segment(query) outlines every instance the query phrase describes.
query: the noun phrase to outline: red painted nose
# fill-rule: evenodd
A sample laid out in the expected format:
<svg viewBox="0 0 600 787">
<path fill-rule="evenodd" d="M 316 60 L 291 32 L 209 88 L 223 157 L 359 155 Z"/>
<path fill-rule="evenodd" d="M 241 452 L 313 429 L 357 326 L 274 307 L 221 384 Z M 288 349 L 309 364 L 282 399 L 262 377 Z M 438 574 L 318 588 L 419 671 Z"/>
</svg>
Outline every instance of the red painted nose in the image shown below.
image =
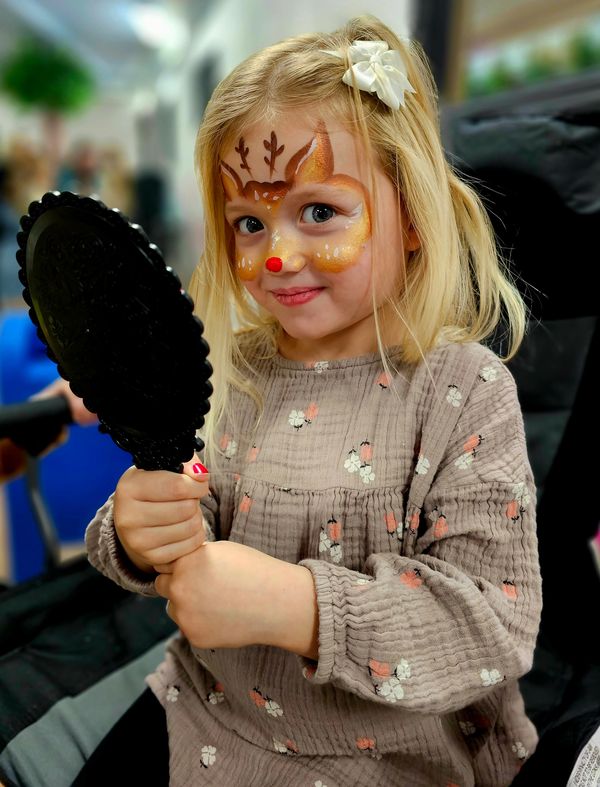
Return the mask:
<svg viewBox="0 0 600 787">
<path fill-rule="evenodd" d="M 271 257 L 266 260 L 265 265 L 266 269 L 271 272 L 279 272 L 282 268 L 283 264 L 281 258 L 277 257 Z"/>
</svg>

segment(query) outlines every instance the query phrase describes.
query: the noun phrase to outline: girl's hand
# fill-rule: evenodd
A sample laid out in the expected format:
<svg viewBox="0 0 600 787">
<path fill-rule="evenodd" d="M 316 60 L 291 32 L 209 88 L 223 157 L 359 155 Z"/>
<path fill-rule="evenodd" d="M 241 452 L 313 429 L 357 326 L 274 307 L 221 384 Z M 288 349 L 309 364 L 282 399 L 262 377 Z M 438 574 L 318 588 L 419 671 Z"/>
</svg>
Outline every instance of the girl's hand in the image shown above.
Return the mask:
<svg viewBox="0 0 600 787">
<path fill-rule="evenodd" d="M 307 568 L 280 560 L 247 546 L 229 541 L 207 542 L 202 548 L 179 559 L 173 566 L 172 573 L 162 574 L 154 581 L 157 593 L 168 599 L 167 612 L 195 648 L 231 648 L 259 644 L 274 645 L 316 659 L 318 618 L 315 590 L 311 572 Z"/>
<path fill-rule="evenodd" d="M 183 475 L 167 471 L 146 471 L 131 467 L 122 475 L 117 485 L 114 500 L 114 518 L 117 535 L 130 560 L 140 569 L 147 572 L 169 570 L 168 564 L 193 551 L 204 543 L 206 535 L 199 500 L 209 493 L 208 475 L 196 457 L 184 465 Z"/>
</svg>

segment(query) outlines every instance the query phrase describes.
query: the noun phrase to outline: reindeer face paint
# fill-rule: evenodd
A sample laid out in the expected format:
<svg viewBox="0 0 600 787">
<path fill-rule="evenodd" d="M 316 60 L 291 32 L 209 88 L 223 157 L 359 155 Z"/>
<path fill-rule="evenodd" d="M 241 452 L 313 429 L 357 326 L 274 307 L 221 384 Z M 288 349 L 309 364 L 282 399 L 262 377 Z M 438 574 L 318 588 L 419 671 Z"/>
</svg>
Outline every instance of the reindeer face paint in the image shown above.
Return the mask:
<svg viewBox="0 0 600 787">
<path fill-rule="evenodd" d="M 383 254 L 377 253 L 376 264 L 372 266 L 371 212 L 364 152 L 354 136 L 333 120 L 324 121 L 320 116 L 304 109 L 286 113 L 272 123 L 259 123 L 248 129 L 230 148 L 223 151 L 221 178 L 226 198 L 226 218 L 234 234 L 236 273 L 254 299 L 277 318 L 288 335 L 298 337 L 323 336 L 343 330 L 372 315 L 372 272 L 377 276 L 376 294 L 385 297 L 396 284 L 402 265 L 402 230 L 394 187 L 381 169 L 374 172 L 378 188 L 377 223 Z"/>
<path fill-rule="evenodd" d="M 240 207 L 249 208 L 249 215 L 263 223 L 258 214 L 267 214 L 259 250 L 254 242 L 238 237 L 236 244 L 236 270 L 241 280 L 250 281 L 257 276 L 262 264 L 276 256 L 282 260 L 282 268 L 297 269 L 299 263 L 293 259 L 299 252 L 309 259 L 318 271 L 337 272 L 355 263 L 370 234 L 370 221 L 367 206 L 367 193 L 362 183 L 354 177 L 334 171 L 334 152 L 325 123 L 320 120 L 304 145 L 290 153 L 275 131 L 262 140 L 258 154 L 268 151 L 257 164 L 250 164 L 251 149 L 246 138 L 241 137 L 234 150 L 238 157 L 236 166 L 223 159 L 221 166 L 221 176 L 231 216 Z M 321 227 L 317 235 L 314 226 L 301 240 L 301 249 L 297 248 L 299 239 L 284 231 L 279 217 L 281 210 L 296 202 L 296 196 L 303 194 L 307 200 L 311 186 L 325 202 L 317 203 L 322 209 L 299 216 L 299 224 L 330 224 L 327 228 Z M 246 222 L 240 227 L 240 218 L 233 220 L 239 235 L 255 235 L 259 225 Z M 253 169 L 259 169 L 263 176 L 272 178 L 277 170 L 283 170 L 283 179 L 257 181 L 253 177 Z M 242 170 L 251 176 L 244 184 Z M 341 209 L 329 204 L 330 200 L 341 205 Z"/>
</svg>

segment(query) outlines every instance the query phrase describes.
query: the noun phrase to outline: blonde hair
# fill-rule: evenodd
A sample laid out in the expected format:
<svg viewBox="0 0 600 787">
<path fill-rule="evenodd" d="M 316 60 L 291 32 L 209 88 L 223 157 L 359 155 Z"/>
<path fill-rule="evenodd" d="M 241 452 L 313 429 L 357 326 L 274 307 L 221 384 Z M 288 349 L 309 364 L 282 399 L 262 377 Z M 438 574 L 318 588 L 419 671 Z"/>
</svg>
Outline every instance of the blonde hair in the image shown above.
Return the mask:
<svg viewBox="0 0 600 787">
<path fill-rule="evenodd" d="M 233 144 L 254 122 L 271 120 L 289 110 L 312 106 L 327 108 L 322 113 L 343 121 L 362 139 L 370 161 L 381 165 L 392 182 L 420 242 L 419 248 L 410 253 L 398 294 L 389 302 L 400 329 L 402 361 L 417 364 L 439 341 L 482 341 L 491 336 L 501 320 L 506 324 L 509 341 L 505 361 L 516 353 L 525 329 L 525 306 L 497 251 L 490 219 L 474 190 L 456 174 L 446 159 L 441 145 L 436 90 L 427 60 L 418 42 L 403 43 L 388 27 L 372 16 L 351 19 L 343 28 L 330 34 L 309 34 L 292 38 L 260 51 L 239 65 L 218 85 L 206 109 L 196 142 L 196 160 L 205 211 L 205 247 L 189 288 L 205 326 L 214 370 L 214 390 L 206 431 L 209 462 L 216 459 L 213 436 L 227 405 L 229 385 L 252 396 L 260 413 L 262 400 L 252 381 L 253 372 L 245 357 L 249 341 L 276 352 L 278 324 L 270 314 L 250 302 L 233 269 L 233 239 L 224 219 L 225 198 L 220 179 L 219 166 L 223 150 Z M 344 54 L 355 39 L 382 40 L 401 53 L 415 94 L 405 94 L 405 105 L 395 112 L 375 97 L 341 83 L 349 62 L 321 51 L 334 50 Z M 375 310 L 378 343 L 382 357 L 387 364 L 380 326 Z M 222 318 L 231 310 L 237 326 Z"/>
</svg>

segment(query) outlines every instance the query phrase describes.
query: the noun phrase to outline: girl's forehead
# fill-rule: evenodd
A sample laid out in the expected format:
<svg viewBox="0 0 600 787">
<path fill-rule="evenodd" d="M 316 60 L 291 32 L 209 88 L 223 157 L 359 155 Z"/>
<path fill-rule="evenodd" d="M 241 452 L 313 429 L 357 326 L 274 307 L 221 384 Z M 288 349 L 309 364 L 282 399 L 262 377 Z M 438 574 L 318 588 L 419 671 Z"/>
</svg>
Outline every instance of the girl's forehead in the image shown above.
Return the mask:
<svg viewBox="0 0 600 787">
<path fill-rule="evenodd" d="M 329 155 L 333 157 L 334 172 L 349 175 L 364 182 L 367 176 L 366 157 L 362 140 L 348 131 L 343 124 L 333 118 L 300 110 L 283 113 L 271 120 L 257 122 L 242 128 L 236 139 L 222 150 L 222 160 L 230 167 L 239 172 L 242 179 L 277 180 L 284 179 L 286 167 L 295 155 L 301 161 L 303 149 L 307 157 L 318 156 L 320 151 L 327 146 Z"/>
</svg>

